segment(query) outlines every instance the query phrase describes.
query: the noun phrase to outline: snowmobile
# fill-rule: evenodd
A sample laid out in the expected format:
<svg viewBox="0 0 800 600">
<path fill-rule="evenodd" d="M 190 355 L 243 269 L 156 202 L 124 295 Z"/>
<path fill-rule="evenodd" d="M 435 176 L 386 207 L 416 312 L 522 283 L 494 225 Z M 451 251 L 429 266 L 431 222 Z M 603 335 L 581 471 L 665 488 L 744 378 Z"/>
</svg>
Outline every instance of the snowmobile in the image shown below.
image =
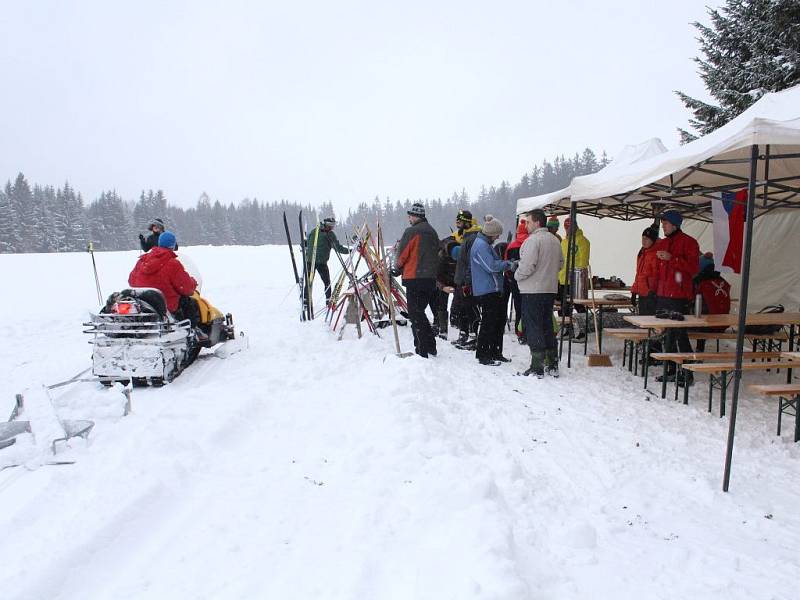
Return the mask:
<svg viewBox="0 0 800 600">
<path fill-rule="evenodd" d="M 189 318 L 176 318 L 167 309 L 166 301 L 160 290 L 153 288 L 130 288 L 112 294 L 98 314 L 92 314 L 90 322 L 84 323 L 84 332 L 93 336 L 92 373 L 103 384 L 109 386 L 116 382 L 138 386 L 161 386 L 171 381 L 196 360 L 202 349 L 223 345 L 215 349 L 215 354 L 223 358 L 241 348 L 225 348 L 226 345 L 240 346 L 246 343 L 246 337 L 237 338 L 231 314 L 222 315 L 216 310 L 209 321 L 194 326 Z"/>
</svg>

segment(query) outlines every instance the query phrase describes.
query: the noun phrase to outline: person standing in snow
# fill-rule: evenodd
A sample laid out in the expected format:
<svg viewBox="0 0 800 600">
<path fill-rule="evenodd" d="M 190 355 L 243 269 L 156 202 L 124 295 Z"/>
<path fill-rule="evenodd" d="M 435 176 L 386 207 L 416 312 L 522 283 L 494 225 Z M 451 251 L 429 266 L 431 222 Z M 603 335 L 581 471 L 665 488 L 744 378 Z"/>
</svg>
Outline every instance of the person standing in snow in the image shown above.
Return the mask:
<svg viewBox="0 0 800 600">
<path fill-rule="evenodd" d="M 574 269 L 587 269 L 590 262 L 590 243 L 580 228 L 576 226 L 573 248 L 574 264 Z M 561 245 L 563 260 L 563 266 L 558 274 L 559 280 L 558 296 L 562 297 L 563 289 L 567 281 L 567 270 L 568 266 L 566 263 L 568 256 L 570 233 L 572 226 L 572 220 L 568 218 L 564 220 L 565 232 L 565 236 L 561 241 Z M 562 313 L 566 313 L 567 316 L 571 315 L 573 306 L 568 306 L 562 307 Z M 576 304 L 575 308 L 576 312 L 582 313 L 586 312 L 585 307 Z"/>
<path fill-rule="evenodd" d="M 454 238 L 460 245 L 457 255 L 454 281 L 456 285 L 456 291 L 454 302 L 458 304 L 459 324 L 460 334 L 458 339 L 454 342 L 456 346 L 462 349 L 475 350 L 477 343 L 477 334 L 480 322 L 480 314 L 475 300 L 472 294 L 470 254 L 471 247 L 481 229 L 469 210 L 461 210 L 458 214 L 456 220 L 457 230 L 454 234 Z"/>
<path fill-rule="evenodd" d="M 683 218 L 676 210 L 668 210 L 661 215 L 661 226 L 665 236 L 654 245 L 658 264 L 658 271 L 656 299 L 656 314 L 681 315 L 689 313 L 691 303 L 694 297 L 694 287 L 693 278 L 698 274 L 700 253 L 697 241 L 680 229 Z M 664 352 L 676 352 L 676 345 L 681 353 L 692 353 L 692 347 L 688 337 L 688 329 L 682 329 L 667 328 L 664 344 Z M 677 379 L 678 385 L 691 385 L 694 377 L 690 371 L 681 370 L 682 376 Z M 667 366 L 667 381 L 676 380 L 675 363 L 670 362 Z M 660 382 L 664 376 L 660 376 L 655 379 Z"/>
<path fill-rule="evenodd" d="M 409 225 L 396 247 L 392 275 L 401 275 L 406 291 L 409 318 L 411 322 L 415 348 L 415 352 L 422 357 L 437 356 L 436 339 L 424 309 L 430 305 L 435 306 L 437 290 L 436 277 L 439 264 L 438 252 L 439 248 L 439 239 L 436 232 L 426 219 L 424 205 L 417 201 L 407 212 Z"/>
<path fill-rule="evenodd" d="M 514 276 L 514 272 L 506 272 L 514 309 L 515 317 L 515 325 L 514 330 L 520 343 L 523 344 L 527 343 L 521 323 L 521 298 L 518 284 Z M 518 261 L 520 257 L 520 248 L 529 235 L 527 228 L 525 219 L 520 219 L 518 225 L 515 237 L 507 246 L 504 258 L 507 260 L 513 260 Z"/>
<path fill-rule="evenodd" d="M 659 238 L 658 230 L 652 227 L 648 227 L 642 232 L 641 247 L 637 255 L 635 280 L 631 288 L 632 303 L 637 307 L 638 315 L 654 315 L 656 308 L 656 296 L 658 280 L 658 262 L 655 245 Z"/>
<path fill-rule="evenodd" d="M 558 286 L 558 274 L 564 262 L 562 251 L 557 239 L 546 228 L 547 218 L 544 212 L 538 209 L 530 212 L 525 215 L 527 229 L 530 235 L 521 246 L 519 264 L 515 275 L 521 294 L 522 315 L 523 323 L 531 353 L 531 366 L 523 374 L 543 378 L 546 366 L 548 374 L 558 378 L 558 355 L 553 324 L 553 308 Z"/>
<path fill-rule="evenodd" d="M 456 262 L 452 257 L 452 248 L 458 246 L 452 235 L 440 240 L 437 274 L 437 309 L 434 321 L 434 332 L 439 338 L 447 340 L 450 315 L 448 313 L 449 296 L 454 292 L 455 286 L 454 279 Z M 455 302 L 452 311 L 456 312 Z"/>
<path fill-rule="evenodd" d="M 340 244 L 333 230 L 336 224 L 335 217 L 326 217 L 319 225 L 308 234 L 305 251 L 308 271 L 310 272 L 313 264 L 315 270 L 319 275 L 325 287 L 324 290 L 326 299 L 326 303 L 330 304 L 331 296 L 330 274 L 328 264 L 332 249 L 341 254 L 350 254 L 350 249 Z"/>
<path fill-rule="evenodd" d="M 476 357 L 481 365 L 497 366 L 502 362 L 511 362 L 502 354 L 503 340 L 503 332 L 506 318 L 504 302 L 504 271 L 513 270 L 516 266 L 516 262 L 499 259 L 492 245 L 502 233 L 503 225 L 499 220 L 492 218 L 484 224 L 471 247 L 470 256 L 473 295 L 482 311 L 481 323 L 476 346 Z"/>
<path fill-rule="evenodd" d="M 143 252 L 147 252 L 151 249 L 158 246 L 159 237 L 165 230 L 165 226 L 163 220 L 159 218 L 154 218 L 148 227 L 150 234 L 145 238 L 143 234 L 139 234 L 140 246 Z"/>
</svg>

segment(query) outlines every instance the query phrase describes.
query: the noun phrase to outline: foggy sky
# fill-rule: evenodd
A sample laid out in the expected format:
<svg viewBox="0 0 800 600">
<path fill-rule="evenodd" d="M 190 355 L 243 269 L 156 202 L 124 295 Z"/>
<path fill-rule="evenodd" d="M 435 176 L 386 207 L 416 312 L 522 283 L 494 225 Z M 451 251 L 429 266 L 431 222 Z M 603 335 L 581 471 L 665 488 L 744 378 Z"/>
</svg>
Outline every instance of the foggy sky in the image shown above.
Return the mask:
<svg viewBox="0 0 800 600">
<path fill-rule="evenodd" d="M 678 144 L 676 126 L 686 127 L 690 115 L 671 91 L 678 89 L 705 97 L 692 57 L 699 53 L 692 21 L 708 22 L 705 6 L 721 3 L 691 0 L 651 3 L 633 1 L 493 2 L 130 2 L 6 2 L 0 15 L 0 71 L 5 90 L 0 96 L 0 179 L 4 181 L 21 171 L 34 183 L 60 185 L 67 180 L 91 201 L 104 189 L 116 189 L 124 198 L 135 198 L 143 188 L 163 189 L 172 204 L 193 205 L 202 191 L 227 203 L 255 197 L 265 201 L 284 199 L 316 205 L 329 199 L 339 211 L 377 196 L 395 198 L 446 197 L 464 187 L 473 198 L 481 186 L 515 181 L 543 159 L 589 147 L 612 154 L 622 146 L 658 135 L 669 148 Z"/>
</svg>

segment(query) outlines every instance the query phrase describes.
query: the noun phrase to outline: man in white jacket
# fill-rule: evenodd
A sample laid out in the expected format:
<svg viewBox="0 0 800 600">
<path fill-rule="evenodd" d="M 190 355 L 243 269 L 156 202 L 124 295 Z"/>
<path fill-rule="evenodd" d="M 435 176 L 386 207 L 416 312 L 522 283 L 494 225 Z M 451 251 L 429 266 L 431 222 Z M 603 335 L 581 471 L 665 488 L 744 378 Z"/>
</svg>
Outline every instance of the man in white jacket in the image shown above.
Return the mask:
<svg viewBox="0 0 800 600">
<path fill-rule="evenodd" d="M 520 260 L 515 276 L 521 295 L 522 320 L 524 329 L 531 352 L 531 366 L 523 374 L 527 376 L 533 374 L 539 378 L 543 377 L 546 369 L 548 374 L 558 378 L 558 357 L 555 334 L 553 327 L 553 308 L 558 286 L 558 274 L 563 264 L 564 260 L 559 241 L 546 228 L 547 218 L 544 211 L 536 209 L 525 214 L 524 217 L 529 234 L 520 250 Z"/>
</svg>

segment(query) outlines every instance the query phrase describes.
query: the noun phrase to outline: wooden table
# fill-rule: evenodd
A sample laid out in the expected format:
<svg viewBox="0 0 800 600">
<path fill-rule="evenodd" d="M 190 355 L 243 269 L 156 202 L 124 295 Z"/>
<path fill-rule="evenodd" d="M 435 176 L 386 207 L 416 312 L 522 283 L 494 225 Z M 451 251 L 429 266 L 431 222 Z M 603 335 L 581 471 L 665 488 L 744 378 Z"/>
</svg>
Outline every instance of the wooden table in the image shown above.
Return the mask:
<svg viewBox="0 0 800 600">
<path fill-rule="evenodd" d="M 648 344 L 645 350 L 644 387 L 647 388 L 648 374 L 649 342 L 653 332 L 672 329 L 691 328 L 712 328 L 738 326 L 739 320 L 739 314 L 717 314 L 698 317 L 686 315 L 683 321 L 678 321 L 650 316 L 625 316 L 624 319 L 636 326 L 648 330 Z M 800 312 L 785 312 L 781 313 L 752 313 L 746 315 L 745 325 L 788 325 L 790 329 L 788 344 L 790 353 L 794 350 L 795 330 L 800 321 Z M 792 370 L 788 368 L 787 377 L 787 383 L 791 383 Z M 746 334 L 746 337 L 754 337 L 758 334 Z"/>
<path fill-rule="evenodd" d="M 796 360 L 800 361 L 800 352 L 796 352 L 790 351 L 788 352 L 781 352 L 781 357 L 787 359 L 792 360 Z"/>
<path fill-rule="evenodd" d="M 595 332 L 598 344 L 598 352 L 602 353 L 602 341 L 603 315 L 606 310 L 610 308 L 632 308 L 631 299 L 619 300 L 614 300 L 603 298 L 595 298 L 594 300 L 590 299 L 574 299 L 573 304 L 586 307 L 587 311 L 587 333 L 584 340 L 584 354 L 587 354 L 588 344 L 588 325 L 589 311 L 593 310 L 593 306 L 595 307 L 598 315 L 598 326 Z"/>
</svg>

